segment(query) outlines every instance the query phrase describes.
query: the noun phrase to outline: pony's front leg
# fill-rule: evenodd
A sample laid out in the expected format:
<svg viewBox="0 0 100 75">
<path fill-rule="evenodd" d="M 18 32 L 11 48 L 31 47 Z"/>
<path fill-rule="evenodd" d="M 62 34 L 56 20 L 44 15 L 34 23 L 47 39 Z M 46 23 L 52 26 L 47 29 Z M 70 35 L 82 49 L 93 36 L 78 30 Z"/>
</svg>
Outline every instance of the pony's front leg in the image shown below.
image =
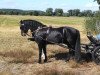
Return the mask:
<svg viewBox="0 0 100 75">
<path fill-rule="evenodd" d="M 75 59 L 77 63 L 78 61 L 78 64 L 81 60 L 81 52 L 79 50 L 75 50 Z"/>
<path fill-rule="evenodd" d="M 38 63 L 41 63 L 41 59 L 42 51 L 42 46 L 40 45 L 38 45 L 39 49 L 39 58 Z"/>
<path fill-rule="evenodd" d="M 47 62 L 47 55 L 46 48 L 46 44 L 43 48 L 43 50 L 45 57 L 44 62 Z"/>
<path fill-rule="evenodd" d="M 70 48 L 69 54 L 70 52 L 71 57 L 74 58 L 75 54 L 75 50 L 71 49 Z"/>
<path fill-rule="evenodd" d="M 71 56 L 71 49 L 69 49 L 69 53 L 68 53 L 66 61 L 69 61 Z"/>
</svg>

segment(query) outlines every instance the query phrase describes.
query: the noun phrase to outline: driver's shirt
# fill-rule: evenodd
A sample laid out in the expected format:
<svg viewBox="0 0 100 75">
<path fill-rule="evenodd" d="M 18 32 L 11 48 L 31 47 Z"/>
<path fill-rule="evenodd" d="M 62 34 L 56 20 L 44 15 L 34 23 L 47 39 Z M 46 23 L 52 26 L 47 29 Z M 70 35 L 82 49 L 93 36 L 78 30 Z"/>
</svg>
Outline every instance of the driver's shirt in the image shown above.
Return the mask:
<svg viewBox="0 0 100 75">
<path fill-rule="evenodd" d="M 96 35 L 97 40 L 99 40 L 100 42 L 100 34 Z"/>
</svg>

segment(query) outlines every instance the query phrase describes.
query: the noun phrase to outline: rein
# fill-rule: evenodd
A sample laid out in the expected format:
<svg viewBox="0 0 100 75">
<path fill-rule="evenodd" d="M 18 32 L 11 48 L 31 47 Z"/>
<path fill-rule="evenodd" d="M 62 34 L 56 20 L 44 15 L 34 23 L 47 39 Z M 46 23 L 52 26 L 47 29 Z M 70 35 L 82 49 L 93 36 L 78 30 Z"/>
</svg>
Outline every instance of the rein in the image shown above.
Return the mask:
<svg viewBox="0 0 100 75">
<path fill-rule="evenodd" d="M 27 36 L 32 37 L 32 36 L 26 33 Z"/>
<path fill-rule="evenodd" d="M 39 37 L 43 40 L 54 44 L 57 45 L 61 46 L 62 47 L 67 48 L 69 47 L 65 44 L 61 43 L 56 43 L 51 41 L 47 41 L 49 40 L 42 38 L 44 37 L 38 36 Z"/>
<path fill-rule="evenodd" d="M 66 44 L 60 43 L 56 43 L 52 41 L 48 41 L 46 37 L 46 39 L 42 38 L 44 37 L 38 36 L 39 38 L 45 41 L 52 43 L 56 45 L 58 45 L 65 48 L 69 48 L 68 47 Z M 49 32 L 49 30 L 47 30 L 47 35 Z M 35 30 L 38 31 L 40 29 Z M 46 28 L 45 26 L 44 28 Z M 41 27 L 41 29 L 42 29 L 42 28 Z M 37 35 L 36 34 L 36 36 L 37 36 Z"/>
</svg>

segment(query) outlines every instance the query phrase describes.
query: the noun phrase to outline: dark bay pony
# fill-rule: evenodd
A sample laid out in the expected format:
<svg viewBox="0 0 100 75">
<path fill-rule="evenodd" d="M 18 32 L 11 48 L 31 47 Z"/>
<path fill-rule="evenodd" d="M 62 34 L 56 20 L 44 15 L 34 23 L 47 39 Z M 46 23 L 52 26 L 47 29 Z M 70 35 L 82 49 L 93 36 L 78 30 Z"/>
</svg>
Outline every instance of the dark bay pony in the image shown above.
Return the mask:
<svg viewBox="0 0 100 75">
<path fill-rule="evenodd" d="M 35 41 L 38 45 L 39 51 L 39 63 L 41 63 L 41 59 L 42 51 L 43 50 L 45 57 L 44 62 L 47 62 L 47 55 L 46 48 L 47 44 L 60 44 L 62 43 L 68 46 L 69 50 L 69 54 L 71 51 L 74 51 L 75 55 L 75 58 L 77 62 L 79 62 L 81 58 L 80 42 L 80 34 L 78 30 L 71 27 L 62 27 L 56 28 L 48 27 L 44 27 L 45 25 L 42 26 L 42 23 L 41 26 L 43 28 L 38 28 L 39 26 L 38 24 L 37 26 L 33 24 L 32 26 L 31 25 L 22 24 L 25 22 L 19 22 L 21 23 L 20 28 L 22 33 L 23 32 L 22 34 L 29 32 L 28 31 L 29 28 L 31 31 L 33 31 L 32 36 L 33 34 L 33 38 L 29 40 Z M 34 30 L 32 30 L 31 30 L 32 28 L 31 27 L 33 27 Z M 35 27 L 36 29 L 34 29 Z"/>
</svg>

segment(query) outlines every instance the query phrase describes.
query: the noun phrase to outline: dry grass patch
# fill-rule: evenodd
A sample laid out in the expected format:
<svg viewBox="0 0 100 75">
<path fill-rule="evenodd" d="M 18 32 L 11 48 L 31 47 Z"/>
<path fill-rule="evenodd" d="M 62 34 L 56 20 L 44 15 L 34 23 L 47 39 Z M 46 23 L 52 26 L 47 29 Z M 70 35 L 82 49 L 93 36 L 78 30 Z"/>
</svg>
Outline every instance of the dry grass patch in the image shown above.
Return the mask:
<svg viewBox="0 0 100 75">
<path fill-rule="evenodd" d="M 80 75 L 75 73 L 75 72 L 70 71 L 62 72 L 64 71 L 59 71 L 56 69 L 44 69 L 42 70 L 37 72 L 36 75 Z"/>
<path fill-rule="evenodd" d="M 65 67 L 62 67 L 62 65 L 60 65 L 61 63 L 60 62 L 54 62 L 53 64 L 51 64 L 51 66 L 45 65 L 42 66 L 42 68 L 40 70 L 36 71 L 36 75 L 82 75 L 80 72 L 77 71 L 74 71 L 73 69 L 70 68 L 70 69 L 68 67 L 67 68 L 65 63 Z M 64 66 L 64 65 L 63 66 Z"/>
<path fill-rule="evenodd" d="M 15 75 L 9 71 L 2 71 L 4 72 L 0 72 L 0 75 Z"/>
<path fill-rule="evenodd" d="M 69 66 L 72 68 L 80 68 L 80 64 L 76 62 L 75 63 L 75 59 L 74 61 L 72 60 L 69 61 Z"/>
<path fill-rule="evenodd" d="M 25 51 L 19 50 L 21 51 L 17 50 L 19 51 L 11 51 L 0 53 L 0 56 L 2 56 L 6 58 L 9 58 L 9 62 L 16 63 L 30 63 L 30 61 L 29 61 L 32 57 L 33 59 L 33 55 L 35 58 L 35 53 L 34 55 L 33 51 Z M 5 58 L 5 60 L 6 60 L 6 59 Z M 12 59 L 12 60 L 11 61 L 11 59 Z M 33 63 L 33 62 L 32 61 L 32 63 Z"/>
</svg>

